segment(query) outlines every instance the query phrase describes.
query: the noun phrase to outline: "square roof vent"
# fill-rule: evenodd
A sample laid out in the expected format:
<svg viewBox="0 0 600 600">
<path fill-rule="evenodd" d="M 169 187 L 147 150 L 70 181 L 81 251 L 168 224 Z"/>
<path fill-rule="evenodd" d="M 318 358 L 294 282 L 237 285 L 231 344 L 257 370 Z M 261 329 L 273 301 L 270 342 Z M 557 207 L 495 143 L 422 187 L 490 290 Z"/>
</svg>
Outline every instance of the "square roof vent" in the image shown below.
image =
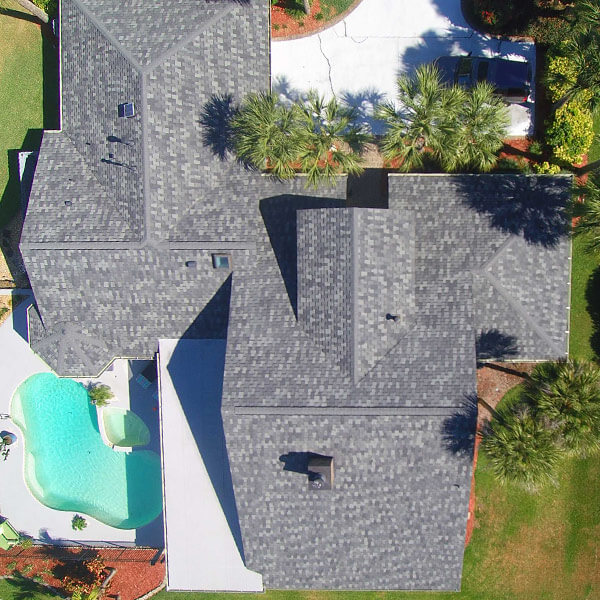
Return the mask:
<svg viewBox="0 0 600 600">
<path fill-rule="evenodd" d="M 126 118 L 130 118 L 135 116 L 135 110 L 133 102 L 123 103 L 118 105 L 118 113 L 119 117 Z"/>
<path fill-rule="evenodd" d="M 229 254 L 212 254 L 212 258 L 213 268 L 218 269 L 230 269 L 231 265 L 231 260 Z"/>
</svg>

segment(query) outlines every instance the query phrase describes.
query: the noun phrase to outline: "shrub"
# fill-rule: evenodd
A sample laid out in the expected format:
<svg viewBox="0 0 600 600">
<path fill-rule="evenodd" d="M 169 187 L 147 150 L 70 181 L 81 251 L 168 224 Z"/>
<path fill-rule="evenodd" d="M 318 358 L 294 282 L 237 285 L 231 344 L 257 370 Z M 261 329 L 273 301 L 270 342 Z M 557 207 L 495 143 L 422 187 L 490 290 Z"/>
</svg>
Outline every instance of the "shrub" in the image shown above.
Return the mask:
<svg viewBox="0 0 600 600">
<path fill-rule="evenodd" d="M 563 98 L 568 91 L 572 89 L 577 80 L 577 68 L 574 62 L 569 57 L 563 56 L 554 56 L 549 59 L 546 74 L 546 80 L 549 96 L 552 102 L 556 102 Z M 577 97 L 583 104 L 587 105 L 592 97 L 592 93 L 588 90 L 584 90 L 578 93 Z"/>
<path fill-rule="evenodd" d="M 110 399 L 114 398 L 114 394 L 108 385 L 100 384 L 88 387 L 88 392 L 89 398 L 91 403 L 97 406 L 106 406 Z"/>
<path fill-rule="evenodd" d="M 553 432 L 537 419 L 527 405 L 520 401 L 513 405 L 500 408 L 492 420 L 483 431 L 482 448 L 490 460 L 493 472 L 501 483 L 515 483 L 530 491 L 534 491 L 541 485 L 554 479 L 555 467 L 560 457 L 560 451 L 556 445 Z"/>
<path fill-rule="evenodd" d="M 87 523 L 84 517 L 81 516 L 77 514 L 72 518 L 72 526 L 73 530 L 82 530 L 86 528 L 87 527 Z"/>
<path fill-rule="evenodd" d="M 547 142 L 553 149 L 554 155 L 559 159 L 572 163 L 582 162 L 583 155 L 587 153 L 594 139 L 592 112 L 578 100 L 572 100 L 556 110 L 553 120 L 547 130 Z"/>
<path fill-rule="evenodd" d="M 528 162 L 522 157 L 513 158 L 503 157 L 498 160 L 496 164 L 495 171 L 499 172 L 508 173 L 518 173 L 529 174 L 531 170 Z"/>
<path fill-rule="evenodd" d="M 547 161 L 540 163 L 534 163 L 533 166 L 534 171 L 539 174 L 557 174 L 561 171 L 561 167 L 555 164 L 551 164 Z"/>
<path fill-rule="evenodd" d="M 57 0 L 33 0 L 33 3 L 47 13 L 50 18 L 56 17 L 57 13 Z"/>
<path fill-rule="evenodd" d="M 22 535 L 19 539 L 18 543 L 21 548 L 25 549 L 29 548 L 33 546 L 33 540 L 32 538 L 28 536 Z"/>
</svg>

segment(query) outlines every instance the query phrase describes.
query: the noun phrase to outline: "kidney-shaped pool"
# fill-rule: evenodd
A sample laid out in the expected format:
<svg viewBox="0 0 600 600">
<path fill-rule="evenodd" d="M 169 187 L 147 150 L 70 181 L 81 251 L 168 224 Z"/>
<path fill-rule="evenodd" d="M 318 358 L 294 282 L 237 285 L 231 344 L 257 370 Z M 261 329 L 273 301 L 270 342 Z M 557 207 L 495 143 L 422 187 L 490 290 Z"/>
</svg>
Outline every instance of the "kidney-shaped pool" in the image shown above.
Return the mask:
<svg viewBox="0 0 600 600">
<path fill-rule="evenodd" d="M 96 409 L 89 401 L 87 391 L 82 384 L 70 379 L 62 379 L 51 373 L 39 373 L 28 378 L 18 387 L 12 399 L 10 412 L 12 420 L 21 428 L 25 442 L 24 476 L 31 493 L 43 504 L 54 509 L 84 513 L 108 525 L 123 529 L 136 529 L 153 521 L 162 511 L 161 465 L 159 454 L 149 450 L 139 450 L 129 453 L 114 450 L 103 443 L 99 430 Z"/>
</svg>

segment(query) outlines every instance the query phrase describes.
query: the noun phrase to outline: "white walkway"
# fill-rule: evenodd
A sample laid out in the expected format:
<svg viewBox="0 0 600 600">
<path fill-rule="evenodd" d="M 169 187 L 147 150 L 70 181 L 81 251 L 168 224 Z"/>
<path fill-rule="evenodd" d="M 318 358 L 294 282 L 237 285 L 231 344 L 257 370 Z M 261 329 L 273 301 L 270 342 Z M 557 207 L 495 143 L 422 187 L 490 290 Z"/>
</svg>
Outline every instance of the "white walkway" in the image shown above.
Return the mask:
<svg viewBox="0 0 600 600">
<path fill-rule="evenodd" d="M 241 544 L 237 530 L 237 542 L 231 530 L 236 528 L 237 517 L 232 492 L 228 483 L 229 470 L 220 417 L 220 406 L 226 342 L 222 340 L 159 340 L 159 351 L 161 402 L 161 436 L 163 449 L 164 505 L 168 590 L 263 592 L 262 577 L 244 566 L 237 543 Z"/>
<path fill-rule="evenodd" d="M 329 98 L 333 94 L 359 109 L 368 123 L 373 104 L 395 99 L 397 74 L 411 71 L 420 64 L 427 63 L 440 56 L 466 54 L 472 51 L 473 56 L 498 56 L 529 61 L 535 74 L 535 50 L 532 44 L 500 41 L 480 35 L 468 26 L 461 13 L 459 0 L 364 0 L 342 21 L 318 34 L 291 41 L 272 41 L 271 53 L 273 90 L 291 98 L 314 87 Z M 511 120 L 510 136 L 526 135 L 532 131 L 532 104 L 510 106 Z"/>
</svg>

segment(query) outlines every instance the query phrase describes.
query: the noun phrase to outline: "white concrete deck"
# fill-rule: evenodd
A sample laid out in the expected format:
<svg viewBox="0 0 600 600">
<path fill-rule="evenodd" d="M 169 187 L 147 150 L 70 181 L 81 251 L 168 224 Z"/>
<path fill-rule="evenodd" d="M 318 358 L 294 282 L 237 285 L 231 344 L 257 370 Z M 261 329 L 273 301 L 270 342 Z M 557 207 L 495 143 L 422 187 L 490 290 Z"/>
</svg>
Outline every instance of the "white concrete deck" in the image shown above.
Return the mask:
<svg viewBox="0 0 600 600">
<path fill-rule="evenodd" d="M 20 429 L 9 419 L 1 419 L 0 428 L 17 434 L 17 443 L 10 446 L 10 453 L 6 461 L 0 462 L 0 471 L 3 484 L 0 490 L 0 513 L 10 521 L 16 529 L 38 540 L 51 543 L 86 543 L 90 544 L 100 541 L 111 543 L 133 543 L 136 539 L 136 530 L 121 530 L 103 524 L 86 515 L 87 527 L 81 531 L 74 531 L 70 525 L 74 512 L 64 512 L 48 508 L 36 500 L 28 490 L 23 477 L 23 443 Z M 51 371 L 50 367 L 35 354 L 21 334 L 26 335 L 26 311 L 32 300 L 28 299 L 18 306 L 11 316 L 0 328 L 0 346 L 3 356 L 0 362 L 0 380 L 2 384 L 2 392 L 0 396 L 0 413 L 9 414 L 12 395 L 20 383 L 33 374 Z"/>
<path fill-rule="evenodd" d="M 460 8 L 460 0 L 364 0 L 341 22 L 317 34 L 290 41 L 273 40 L 271 47 L 272 90 L 292 98 L 313 88 L 328 97 L 334 95 L 359 109 L 365 121 L 370 123 L 378 134 L 382 126 L 371 119 L 373 105 L 386 100 L 395 100 L 398 74 L 412 71 L 419 64 L 428 63 L 440 56 L 465 54 L 472 52 L 474 56 L 495 56 L 529 61 L 535 74 L 535 47 L 530 43 L 502 41 L 479 34 L 466 23 Z M 533 131 L 533 98 L 527 104 L 510 106 L 511 124 L 508 135 L 515 136 L 527 135 Z"/>
<path fill-rule="evenodd" d="M 225 350 L 225 340 L 159 340 L 161 433 L 164 486 L 164 505 L 168 590 L 234 591 L 257 592 L 263 590 L 262 577 L 245 567 L 225 512 L 232 506 L 223 496 L 226 486 L 216 490 L 210 475 L 217 474 L 221 480 L 225 480 L 229 469 L 223 442 L 219 433 L 220 407 Z"/>
</svg>

